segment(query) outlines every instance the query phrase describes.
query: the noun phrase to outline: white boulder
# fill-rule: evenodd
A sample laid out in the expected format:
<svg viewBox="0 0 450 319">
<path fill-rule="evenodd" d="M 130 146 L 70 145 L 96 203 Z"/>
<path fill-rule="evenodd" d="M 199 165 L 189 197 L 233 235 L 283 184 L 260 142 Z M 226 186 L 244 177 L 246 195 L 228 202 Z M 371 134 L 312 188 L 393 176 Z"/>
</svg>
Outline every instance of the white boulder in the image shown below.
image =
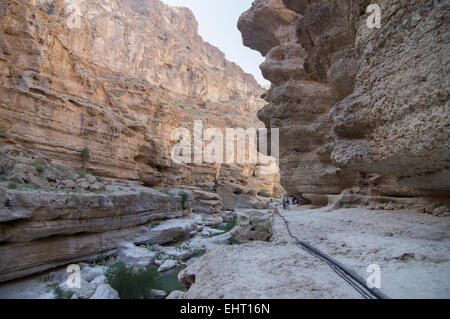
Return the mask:
<svg viewBox="0 0 450 319">
<path fill-rule="evenodd" d="M 156 257 L 156 254 L 148 250 L 148 249 L 135 246 L 133 243 L 127 242 L 128 243 L 123 243 L 119 246 L 118 250 L 117 261 L 123 263 L 128 266 L 139 267 L 146 267 L 151 265 L 154 261 Z"/>
<path fill-rule="evenodd" d="M 100 284 L 97 288 L 95 292 L 91 297 L 90 299 L 120 299 L 119 296 L 118 292 L 111 287 L 110 285 L 106 284 Z"/>
<path fill-rule="evenodd" d="M 158 272 L 162 272 L 173 268 L 177 266 L 176 262 L 174 260 L 170 259 L 168 259 L 158 268 Z"/>
</svg>

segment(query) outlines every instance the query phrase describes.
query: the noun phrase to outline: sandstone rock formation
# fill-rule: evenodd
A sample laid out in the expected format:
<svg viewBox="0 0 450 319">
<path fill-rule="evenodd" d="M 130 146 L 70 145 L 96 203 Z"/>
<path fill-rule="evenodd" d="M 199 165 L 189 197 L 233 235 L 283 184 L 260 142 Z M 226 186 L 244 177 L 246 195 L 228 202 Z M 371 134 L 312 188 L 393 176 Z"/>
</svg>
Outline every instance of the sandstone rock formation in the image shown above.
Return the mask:
<svg viewBox="0 0 450 319">
<path fill-rule="evenodd" d="M 273 214 L 271 210 L 241 210 L 237 212 L 237 223 L 231 232 L 232 236 L 241 243 L 245 243 L 251 241 L 270 241 L 273 231 Z"/>
<path fill-rule="evenodd" d="M 241 16 L 238 26 L 242 33 L 244 44 L 262 53 L 267 58 L 261 67 L 264 76 L 273 83 L 265 98 L 269 103 L 257 114 L 267 127 L 280 127 L 281 183 L 290 194 L 304 194 L 314 200 L 320 200 L 320 194 L 337 194 L 352 186 L 361 186 L 362 193 L 414 197 L 431 196 L 448 202 L 450 186 L 449 100 L 447 89 L 450 80 L 448 66 L 450 6 L 446 1 L 376 1 L 381 8 L 381 29 L 369 28 L 366 21 L 372 17 L 365 10 L 372 1 L 316 0 L 256 0 L 250 9 Z"/>
<path fill-rule="evenodd" d="M 94 1 L 72 0 L 25 0 L 0 3 L 0 282 L 25 276 L 70 263 L 94 259 L 101 254 L 115 254 L 122 242 L 154 244 L 164 244 L 186 240 L 200 232 L 203 226 L 221 223 L 230 214 L 223 211 L 227 185 L 238 187 L 241 191 L 227 207 L 233 210 L 236 203 L 246 204 L 261 191 L 278 196 L 283 192 L 274 160 L 265 165 L 247 164 L 179 164 L 171 158 L 172 147 L 180 141 L 172 135 L 176 128 L 187 128 L 192 135 L 194 120 L 202 120 L 204 128 L 261 127 L 262 123 L 256 118 L 256 111 L 264 104 L 260 97 L 263 90 L 251 75 L 244 73 L 240 67 L 225 59 L 225 55 L 198 35 L 196 22 L 192 12 L 184 8 L 172 8 L 156 0 L 106 0 Z M 128 260 L 133 253 L 122 249 L 118 255 Z M 108 294 L 107 288 L 97 294 Z"/>
<path fill-rule="evenodd" d="M 263 90 L 251 75 L 244 73 L 240 67 L 226 59 L 223 53 L 213 46 L 203 41 L 197 32 L 197 23 L 192 12 L 185 8 L 172 8 L 156 0 L 110 0 L 90 1 L 68 0 L 27 0 L 21 1 L 1 2 L 0 8 L 0 144 L 20 144 L 30 149 L 36 150 L 65 167 L 76 170 L 85 165 L 89 172 L 97 176 L 126 180 L 142 181 L 146 186 L 188 185 L 208 188 L 220 178 L 220 165 L 181 165 L 173 162 L 170 156 L 173 145 L 172 134 L 175 128 L 184 127 L 192 130 L 193 120 L 202 120 L 205 127 L 262 127 L 255 115 L 263 102 L 260 98 Z M 259 185 L 257 177 L 249 176 L 259 188 L 280 194 L 282 190 L 276 177 L 270 176 Z M 81 160 L 82 150 L 87 150 L 90 156 L 86 164 Z M 249 167 L 240 167 L 240 174 L 246 174 Z"/>
<path fill-rule="evenodd" d="M 151 263 L 153 254 L 141 248 L 136 248 L 130 243 L 164 244 L 186 240 L 200 231 L 199 222 L 188 217 L 193 208 L 200 205 L 192 195 L 194 191 L 189 189 L 175 189 L 165 192 L 134 184 L 102 181 L 105 191 L 80 188 L 64 188 L 62 181 L 69 178 L 98 180 L 92 176 L 82 177 L 55 164 L 45 156 L 20 146 L 0 146 L 0 165 L 2 172 L 0 183 L 0 282 L 25 276 L 66 264 L 94 259 L 101 254 L 113 254 L 120 246 L 118 259 L 134 264 Z M 33 183 L 32 176 L 46 185 L 42 188 Z M 131 242 L 124 246 L 123 242 Z"/>
</svg>

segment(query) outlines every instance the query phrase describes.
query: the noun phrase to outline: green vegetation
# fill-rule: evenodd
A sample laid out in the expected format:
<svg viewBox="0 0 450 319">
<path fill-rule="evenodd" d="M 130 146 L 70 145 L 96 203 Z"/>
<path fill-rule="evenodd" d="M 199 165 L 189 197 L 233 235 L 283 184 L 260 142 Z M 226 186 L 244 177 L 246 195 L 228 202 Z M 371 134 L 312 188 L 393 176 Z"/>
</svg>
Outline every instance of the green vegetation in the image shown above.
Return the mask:
<svg viewBox="0 0 450 319">
<path fill-rule="evenodd" d="M 262 190 L 258 192 L 258 196 L 265 197 L 270 197 L 270 193 L 269 195 L 266 190 Z"/>
<path fill-rule="evenodd" d="M 110 286 L 118 292 L 121 299 L 151 299 L 151 289 L 156 287 L 156 279 L 158 275 L 156 268 L 152 267 L 147 269 L 143 268 L 143 269 L 134 270 L 131 268 L 120 262 L 112 265 L 107 270 L 105 275 Z"/>
<path fill-rule="evenodd" d="M 102 254 L 98 255 L 94 262 L 95 265 L 102 266 L 106 266 L 114 263 L 115 261 L 115 257 L 113 256 L 109 256 L 105 254 Z"/>
<path fill-rule="evenodd" d="M 23 187 L 26 189 L 35 190 L 39 190 L 40 188 L 40 186 L 33 184 L 25 184 Z"/>
<path fill-rule="evenodd" d="M 48 274 L 43 276 L 39 278 L 39 281 L 47 283 L 48 282 L 50 282 L 54 280 L 54 274 L 50 273 Z"/>
<path fill-rule="evenodd" d="M 227 128 L 239 129 L 240 128 L 246 130 L 247 130 L 247 127 L 239 126 L 231 124 L 226 125 Z"/>
<path fill-rule="evenodd" d="M 206 250 L 204 249 L 198 249 L 200 250 L 195 250 L 192 254 L 191 258 L 195 258 L 203 256 L 206 252 Z"/>
<path fill-rule="evenodd" d="M 33 168 L 34 166 L 35 168 L 38 173 L 39 174 L 43 174 L 47 168 L 47 167 L 43 165 L 37 161 L 34 161 L 32 164 Z"/>
<path fill-rule="evenodd" d="M 86 172 L 82 171 L 76 171 L 75 173 L 81 177 L 84 178 L 86 176 Z"/>
<path fill-rule="evenodd" d="M 241 243 L 233 236 L 232 235 L 231 239 L 230 239 L 228 244 L 231 245 L 240 245 Z"/>
<path fill-rule="evenodd" d="M 90 152 L 88 148 L 84 148 L 80 153 L 81 158 L 83 167 L 83 170 L 86 171 L 86 166 L 91 157 Z"/>
<path fill-rule="evenodd" d="M 58 165 L 57 167 L 56 165 L 56 169 L 60 172 L 59 173 L 58 175 L 62 175 L 64 179 L 70 179 L 72 174 L 73 173 L 66 168 L 62 166 Z"/>
<path fill-rule="evenodd" d="M 7 135 L 7 131 L 5 130 L 0 130 L 0 137 L 6 137 Z"/>
<path fill-rule="evenodd" d="M 53 291 L 56 297 L 56 299 L 71 299 L 75 292 L 69 291 L 64 292 L 61 288 L 60 286 L 55 286 L 53 289 Z"/>
<path fill-rule="evenodd" d="M 134 269 L 120 262 L 110 264 L 105 274 L 108 284 L 119 293 L 120 299 L 152 299 L 151 289 L 163 290 L 169 293 L 175 290 L 185 290 L 184 286 L 178 281 L 178 274 L 183 268 L 179 267 L 160 273 L 157 272 L 157 267 L 153 266 L 146 268 L 138 269 Z"/>
<path fill-rule="evenodd" d="M 138 173 L 139 179 L 140 182 L 143 183 L 144 183 L 144 175 L 142 173 Z"/>
<path fill-rule="evenodd" d="M 181 197 L 181 201 L 183 209 L 186 208 L 186 203 L 188 199 L 188 194 L 185 192 L 179 192 L 178 195 L 179 196 Z"/>
<path fill-rule="evenodd" d="M 167 190 L 161 189 L 163 190 L 158 190 L 162 193 L 170 196 L 174 196 L 175 195 L 171 193 Z"/>
<path fill-rule="evenodd" d="M 343 204 L 342 208 L 346 209 L 357 208 L 357 205 L 355 204 L 346 203 L 344 204 Z"/>
<path fill-rule="evenodd" d="M 80 198 L 77 196 L 73 196 L 72 200 L 76 203 L 78 203 L 76 204 L 80 203 Z"/>
<path fill-rule="evenodd" d="M 233 217 L 231 221 L 227 223 L 218 225 L 212 226 L 212 228 L 224 231 L 225 232 L 227 232 L 234 228 L 237 222 L 237 218 L 235 217 Z"/>
<path fill-rule="evenodd" d="M 10 189 L 17 189 L 18 187 L 17 183 L 13 182 L 9 182 L 11 183 L 8 183 L 7 188 Z"/>
<path fill-rule="evenodd" d="M 212 193 L 216 193 L 216 190 L 205 190 L 208 192 Z"/>
<path fill-rule="evenodd" d="M 4 182 L 8 180 L 5 176 L 0 176 L 0 182 Z"/>
</svg>

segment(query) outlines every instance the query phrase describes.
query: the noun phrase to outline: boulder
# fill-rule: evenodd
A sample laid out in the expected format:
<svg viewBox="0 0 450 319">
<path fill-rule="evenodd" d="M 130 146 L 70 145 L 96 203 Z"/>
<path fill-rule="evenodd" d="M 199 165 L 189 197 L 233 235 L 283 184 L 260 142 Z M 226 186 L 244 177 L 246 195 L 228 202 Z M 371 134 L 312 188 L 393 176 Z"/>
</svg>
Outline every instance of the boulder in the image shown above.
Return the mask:
<svg viewBox="0 0 450 319">
<path fill-rule="evenodd" d="M 224 233 L 224 231 L 212 228 L 206 227 L 205 227 L 200 234 L 200 235 L 205 237 L 209 237 L 222 234 Z"/>
<path fill-rule="evenodd" d="M 252 194 L 252 190 L 239 184 L 226 182 L 224 182 L 217 187 L 217 192 L 223 200 L 225 210 L 232 210 L 236 208 L 249 208 L 249 203 L 253 198 Z"/>
<path fill-rule="evenodd" d="M 95 182 L 95 183 L 90 185 L 89 188 L 92 191 L 100 191 L 105 189 L 105 188 L 104 184 L 103 184 L 99 182 Z"/>
<path fill-rule="evenodd" d="M 117 291 L 113 289 L 110 285 L 106 284 L 100 284 L 95 291 L 95 293 L 89 298 L 92 299 L 120 299 Z"/>
<path fill-rule="evenodd" d="M 162 272 L 176 267 L 177 265 L 177 264 L 174 260 L 170 259 L 169 259 L 162 263 L 161 265 L 158 269 L 158 272 Z"/>
<path fill-rule="evenodd" d="M 83 181 L 78 183 L 77 184 L 78 188 L 86 190 L 89 189 L 90 185 L 87 181 Z"/>
<path fill-rule="evenodd" d="M 90 175 L 86 177 L 88 183 L 91 184 L 95 184 L 97 181 L 97 179 L 93 176 Z"/>
<path fill-rule="evenodd" d="M 68 281 L 65 281 L 61 284 L 59 286 L 63 292 L 72 292 L 74 293 L 72 298 L 77 299 L 88 299 L 93 295 L 95 291 L 95 287 L 91 284 L 82 278 L 81 277 L 80 288 L 69 288 L 67 282 Z"/>
<path fill-rule="evenodd" d="M 158 247 L 158 252 L 162 253 L 167 256 L 177 258 L 181 260 L 185 260 L 191 257 L 192 256 L 192 252 L 184 249 L 172 247 Z"/>
<path fill-rule="evenodd" d="M 97 277 L 90 282 L 92 286 L 97 287 L 101 284 L 105 283 L 107 282 L 107 278 L 103 275 L 102 275 L 98 277 Z"/>
<path fill-rule="evenodd" d="M 102 276 L 106 271 L 106 267 L 98 266 L 96 267 L 84 267 L 81 272 L 81 276 L 84 280 L 88 282 L 92 282 L 95 278 Z"/>
<path fill-rule="evenodd" d="M 151 289 L 151 294 L 152 298 L 157 299 L 163 299 L 168 295 L 166 291 L 161 290 Z"/>
<path fill-rule="evenodd" d="M 76 184 L 74 181 L 70 180 L 63 180 L 62 183 L 65 188 L 67 188 L 71 189 L 75 188 Z"/>
<path fill-rule="evenodd" d="M 249 203 L 249 207 L 252 209 L 265 209 L 267 208 L 267 204 L 266 203 L 256 199 L 251 199 Z"/>
<path fill-rule="evenodd" d="M 156 254 L 152 252 L 145 248 L 137 247 L 131 242 L 126 242 L 128 243 L 123 243 L 119 246 L 118 250 L 117 261 L 123 263 L 128 266 L 137 267 L 146 267 L 151 265 L 156 258 Z"/>
<path fill-rule="evenodd" d="M 148 242 L 150 242 L 153 244 L 163 244 L 175 242 L 179 242 L 191 238 L 191 232 L 198 230 L 198 226 L 195 220 L 191 219 L 172 219 L 164 222 L 153 228 L 149 232 L 149 238 Z"/>
<path fill-rule="evenodd" d="M 272 211 L 268 210 L 249 210 L 242 210 L 237 212 L 237 223 L 231 232 L 235 239 L 242 243 L 259 240 L 262 241 L 270 241 L 273 233 L 273 215 Z"/>
<path fill-rule="evenodd" d="M 226 245 L 231 242 L 232 236 L 229 231 L 228 232 L 221 235 L 210 237 L 202 237 L 198 236 L 193 238 L 183 246 L 192 250 L 210 249 L 215 247 L 217 246 Z"/>
</svg>

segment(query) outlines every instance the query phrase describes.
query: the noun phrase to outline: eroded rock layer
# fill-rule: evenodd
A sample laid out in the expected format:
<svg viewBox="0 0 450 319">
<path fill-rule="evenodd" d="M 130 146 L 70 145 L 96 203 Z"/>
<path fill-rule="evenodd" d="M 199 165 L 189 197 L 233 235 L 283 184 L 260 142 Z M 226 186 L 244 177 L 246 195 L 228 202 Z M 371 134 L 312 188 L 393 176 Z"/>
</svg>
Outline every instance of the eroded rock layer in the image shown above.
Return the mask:
<svg viewBox="0 0 450 319">
<path fill-rule="evenodd" d="M 269 103 L 257 114 L 267 127 L 280 127 L 281 181 L 286 190 L 293 194 L 333 194 L 357 185 L 365 187 L 370 192 L 398 196 L 429 196 L 448 197 L 449 185 L 450 114 L 448 93 L 449 81 L 449 27 L 450 7 L 446 1 L 376 1 L 381 9 L 381 28 L 369 28 L 366 22 L 374 17 L 366 10 L 371 1 L 309 0 L 292 1 L 286 0 L 258 0 L 241 16 L 238 26 L 243 36 L 244 44 L 262 53 L 267 58 L 260 68 L 273 85 L 264 97 Z"/>
<path fill-rule="evenodd" d="M 213 165 L 179 165 L 173 162 L 170 155 L 176 141 L 171 139 L 174 129 L 181 127 L 192 130 L 194 120 L 203 120 L 204 127 L 262 127 L 255 115 L 264 102 L 259 98 L 263 90 L 251 75 L 244 73 L 240 67 L 226 59 L 223 53 L 215 47 L 203 41 L 197 32 L 197 23 L 192 12 L 185 8 L 170 7 L 156 0 L 105 0 L 95 1 L 73 0 L 28 0 L 1 2 L 0 9 L 0 137 L 38 151 L 66 167 L 77 170 L 81 167 L 80 150 L 87 149 L 91 153 L 87 166 L 88 171 L 98 176 L 124 180 L 141 180 L 150 186 L 181 185 L 211 186 L 218 180 L 216 172 L 221 168 Z M 279 185 L 272 185 L 273 176 L 269 176 L 260 186 L 267 188 L 267 192 L 280 191 Z"/>
</svg>

